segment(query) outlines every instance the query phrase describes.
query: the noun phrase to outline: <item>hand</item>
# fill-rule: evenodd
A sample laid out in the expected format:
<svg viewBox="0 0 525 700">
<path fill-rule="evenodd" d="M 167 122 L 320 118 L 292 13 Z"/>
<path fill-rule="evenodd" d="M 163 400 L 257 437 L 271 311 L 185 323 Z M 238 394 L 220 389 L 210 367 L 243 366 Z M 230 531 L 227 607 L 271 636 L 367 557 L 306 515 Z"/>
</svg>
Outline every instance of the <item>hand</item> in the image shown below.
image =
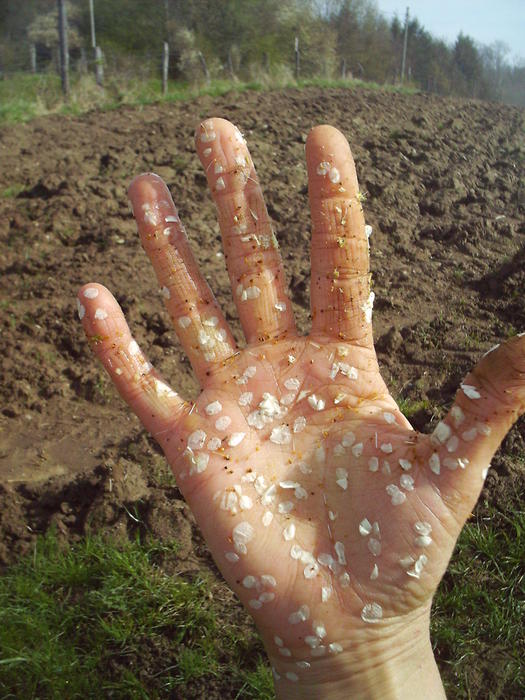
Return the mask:
<svg viewBox="0 0 525 700">
<path fill-rule="evenodd" d="M 238 129 L 222 119 L 211 119 L 197 128 L 196 143 L 217 208 L 229 274 L 247 346 L 239 350 L 213 295 L 197 267 L 166 185 L 155 174 L 140 175 L 130 186 L 130 196 L 143 245 L 152 262 L 173 324 L 203 389 L 195 404 L 186 403 L 152 367 L 131 335 L 117 302 L 103 286 L 89 283 L 78 292 L 79 313 L 91 344 L 125 400 L 161 445 L 222 574 L 255 619 L 274 669 L 277 693 L 285 697 L 444 697 L 428 640 L 431 599 L 445 571 L 457 537 L 480 492 L 490 460 L 508 429 L 525 408 L 525 338 L 519 336 L 486 356 L 462 384 L 450 412 L 429 437 L 415 432 L 397 407 L 381 377 L 373 344 L 368 242 L 353 159 L 344 137 L 331 126 L 313 128 L 306 143 L 312 230 L 311 333 L 306 337 L 297 336 L 277 244 L 250 155 Z"/>
</svg>

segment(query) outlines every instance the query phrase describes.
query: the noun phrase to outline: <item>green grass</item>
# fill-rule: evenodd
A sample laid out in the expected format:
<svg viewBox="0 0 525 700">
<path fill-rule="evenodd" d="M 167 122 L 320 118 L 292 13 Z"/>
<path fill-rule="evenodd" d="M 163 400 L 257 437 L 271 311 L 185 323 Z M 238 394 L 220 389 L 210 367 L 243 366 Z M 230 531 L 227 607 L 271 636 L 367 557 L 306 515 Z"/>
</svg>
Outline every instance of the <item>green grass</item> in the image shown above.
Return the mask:
<svg viewBox="0 0 525 700">
<path fill-rule="evenodd" d="M 360 87 L 366 89 L 391 92 L 406 94 L 415 94 L 421 91 L 412 85 L 377 84 L 377 83 L 353 78 L 351 79 L 338 79 L 316 78 L 309 78 L 307 79 L 300 79 L 291 83 L 287 86 L 304 87 L 315 86 L 325 88 L 347 88 Z"/>
<path fill-rule="evenodd" d="M 16 183 L 6 188 L 0 192 L 0 198 L 5 199 L 11 198 L 15 198 L 25 187 L 21 184 Z"/>
<path fill-rule="evenodd" d="M 8 569 L 0 579 L 0 685 L 2 698 L 143 698 L 166 697 L 175 690 L 183 697 L 190 697 L 189 689 L 194 680 L 240 690 L 243 698 L 273 698 L 270 670 L 260 655 L 262 648 L 255 636 L 239 632 L 221 613 L 213 598 L 213 585 L 203 577 L 195 577 L 190 580 L 165 574 L 157 564 L 166 556 L 173 556 L 173 548 L 157 543 L 130 543 L 118 546 L 99 537 L 88 539 L 67 549 L 61 548 L 52 533 L 38 541 L 34 554 Z"/>
<path fill-rule="evenodd" d="M 217 585 L 201 576 L 169 576 L 162 568 L 163 563 L 176 561 L 175 547 L 154 542 L 117 544 L 96 536 L 64 549 L 51 533 L 39 540 L 32 555 L 7 569 L 0 578 L 0 686 L 2 699 L 139 698 L 192 697 L 192 687 L 212 689 L 226 698 L 270 700 L 274 697 L 270 670 L 257 637 L 234 623 L 235 611 L 216 602 Z M 461 536 L 449 568 L 434 600 L 432 619 L 432 639 L 450 698 L 525 698 L 525 680 L 522 666 L 525 655 L 525 566 L 525 513 L 509 516 L 490 510 L 488 516 L 467 524 Z"/>
<path fill-rule="evenodd" d="M 400 410 L 405 416 L 409 420 L 417 414 L 422 411 L 431 411 L 431 405 L 428 399 L 417 400 L 413 400 L 409 398 L 400 398 L 397 402 L 398 406 Z"/>
<path fill-rule="evenodd" d="M 289 72 L 283 70 L 282 75 L 263 75 L 257 79 L 248 81 L 213 80 L 209 85 L 196 85 L 180 82 L 170 82 L 167 96 L 162 96 L 160 78 L 138 79 L 133 76 L 123 74 L 117 78 L 108 76 L 103 89 L 96 86 L 93 76 L 71 76 L 71 92 L 68 102 L 63 99 L 59 77 L 52 73 L 34 75 L 19 73 L 0 81 L 0 123 L 11 123 L 26 122 L 38 116 L 52 113 L 78 115 L 93 109 L 108 110 L 116 109 L 125 104 L 134 105 L 147 105 L 159 102 L 173 102 L 192 99 L 202 95 L 217 97 L 227 93 L 251 90 L 259 91 L 286 88 L 302 88 L 315 86 L 323 88 L 361 88 L 408 93 L 417 92 L 414 88 L 407 86 L 383 85 L 356 80 L 314 78 L 294 80 L 289 77 Z"/>
<path fill-rule="evenodd" d="M 451 564 L 434 600 L 432 619 L 432 640 L 445 671 L 449 698 L 525 698 L 525 671 L 523 665 L 525 652 L 525 513 L 519 512 L 510 517 L 491 509 L 489 515 L 467 524 L 460 537 Z"/>
<path fill-rule="evenodd" d="M 24 122 L 48 111 L 49 105 L 60 98 L 60 81 L 58 76 L 45 74 L 39 75 L 31 75 L 20 73 L 0 81 L 0 122 Z"/>
</svg>

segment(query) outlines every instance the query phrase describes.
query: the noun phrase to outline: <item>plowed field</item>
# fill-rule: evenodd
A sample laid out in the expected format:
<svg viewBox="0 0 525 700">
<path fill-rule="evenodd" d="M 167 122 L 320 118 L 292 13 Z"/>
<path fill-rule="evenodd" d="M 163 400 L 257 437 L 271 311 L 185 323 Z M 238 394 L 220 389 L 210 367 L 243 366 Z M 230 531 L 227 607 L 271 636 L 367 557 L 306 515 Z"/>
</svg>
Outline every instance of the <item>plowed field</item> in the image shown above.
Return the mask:
<svg viewBox="0 0 525 700">
<path fill-rule="evenodd" d="M 179 103 L 88 114 L 80 118 L 48 117 L 2 129 L 0 136 L 0 314 L 2 370 L 0 381 L 0 563 L 7 564 L 29 550 L 36 536 L 54 524 L 63 537 L 71 542 L 93 528 L 129 538 L 139 526 L 162 538 L 180 541 L 178 570 L 215 569 L 188 509 L 168 472 L 158 448 L 128 411 L 93 358 L 76 316 L 76 289 L 86 281 L 99 281 L 115 292 L 136 337 L 153 363 L 185 397 L 195 396 L 198 386 L 172 331 L 145 254 L 140 246 L 126 195 L 127 184 L 138 172 L 154 170 L 168 182 L 198 259 L 239 338 L 212 201 L 193 146 L 193 130 L 204 116 L 222 116 L 236 123 L 247 138 L 279 238 L 299 327 L 305 331 L 309 323 L 309 232 L 304 145 L 310 127 L 329 122 L 345 133 L 354 152 L 361 188 L 368 194 L 364 205 L 367 222 L 373 226 L 371 261 L 375 294 L 374 333 L 383 376 L 418 429 L 429 429 L 449 406 L 462 376 L 495 343 L 525 329 L 525 240 L 524 111 L 500 105 L 373 91 L 312 88 L 264 93 L 248 92 Z M 525 424 L 522 419 L 510 432 L 492 464 L 477 510 L 493 507 L 504 513 L 523 507 L 525 483 Z M 473 675 L 472 697 L 483 697 L 482 684 L 497 687 L 497 669 L 480 661 L 479 672 Z M 239 615 L 237 605 L 225 592 L 225 615 Z"/>
</svg>

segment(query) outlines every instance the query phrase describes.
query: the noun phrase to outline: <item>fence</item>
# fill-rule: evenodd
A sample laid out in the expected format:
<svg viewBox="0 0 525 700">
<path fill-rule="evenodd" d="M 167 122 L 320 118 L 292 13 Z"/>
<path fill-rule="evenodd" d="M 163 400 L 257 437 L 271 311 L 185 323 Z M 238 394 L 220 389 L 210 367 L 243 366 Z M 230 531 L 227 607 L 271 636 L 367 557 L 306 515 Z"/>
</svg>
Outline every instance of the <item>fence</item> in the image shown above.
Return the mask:
<svg viewBox="0 0 525 700">
<path fill-rule="evenodd" d="M 35 44 L 27 43 L 22 47 L 27 56 L 25 60 L 19 56 L 18 60 L 0 62 L 0 80 L 22 73 L 35 75 L 47 73 L 55 73 L 61 77 L 64 95 L 69 93 L 70 76 L 94 75 L 97 85 L 103 88 L 108 75 L 116 78 L 122 69 L 131 65 L 140 66 L 141 77 L 154 77 L 160 80 L 160 91 L 165 95 L 168 90 L 170 76 L 179 71 L 180 55 L 178 48 L 165 41 L 158 52 L 129 52 L 125 53 L 109 49 L 104 50 L 99 46 L 92 48 L 81 48 L 77 50 L 57 49 L 42 54 Z M 196 51 L 191 72 L 193 81 L 209 84 L 214 76 L 234 81 L 238 79 L 232 60 L 230 51 L 224 64 L 211 70 L 202 52 Z M 302 77 L 314 77 L 302 69 L 301 58 L 304 54 L 300 49 L 297 36 L 290 48 L 289 74 L 298 80 Z M 321 75 L 315 77 L 339 77 L 344 80 L 352 78 L 355 73 L 361 79 L 365 70 L 359 62 L 355 64 L 354 73 L 347 68 L 348 64 L 346 59 L 342 58 L 335 76 L 331 71 L 321 71 Z M 267 57 L 263 56 L 260 62 L 260 72 L 269 72 L 269 63 Z"/>
<path fill-rule="evenodd" d="M 61 76 L 62 90 L 67 96 L 71 78 L 88 74 L 94 75 L 97 86 L 104 87 L 110 77 L 113 87 L 118 87 L 118 71 L 133 65 L 144 76 L 157 78 L 159 92 L 167 94 L 170 78 L 192 83 L 209 83 L 214 78 L 233 80 L 251 80 L 280 71 L 279 77 L 349 79 L 353 77 L 385 83 L 394 83 L 399 81 L 401 59 L 399 42 L 390 32 L 383 20 L 378 20 L 379 31 L 383 31 L 382 56 L 375 54 L 374 61 L 368 61 L 369 37 L 360 32 L 350 41 L 333 25 L 319 17 L 308 20 L 317 23 L 315 31 L 300 18 L 279 35 L 278 51 L 269 57 L 262 40 L 256 54 L 244 48 L 242 64 L 238 47 L 232 44 L 226 53 L 224 45 L 219 52 L 205 48 L 207 39 L 200 41 L 203 54 L 198 48 L 198 41 L 192 44 L 185 39 L 184 31 L 176 33 L 168 22 L 169 0 L 149 0 L 160 18 L 164 4 L 166 16 L 161 18 L 152 34 L 154 50 L 142 51 L 118 48 L 118 44 L 97 45 L 96 29 L 106 38 L 108 27 L 122 19 L 104 12 L 104 4 L 96 6 L 102 17 L 100 27 L 95 25 L 94 0 L 76 0 L 66 5 L 66 0 L 56 0 L 55 19 L 47 12 L 45 41 L 35 42 L 34 24 L 42 19 L 42 14 L 35 12 L 33 17 L 28 17 L 26 24 L 19 23 L 17 29 L 20 40 L 9 35 L 9 47 L 4 51 L 0 37 L 0 79 L 16 73 L 55 73 Z M 125 46 L 132 46 L 134 28 L 128 23 L 125 31 L 130 33 L 131 39 Z M 80 7 L 84 13 L 81 25 L 74 14 Z M 69 27 L 67 13 L 69 7 L 72 17 Z M 323 21 L 328 33 L 319 30 Z M 176 22 L 179 28 L 185 29 L 185 23 Z M 406 54 L 406 27 L 403 61 Z M 142 24 L 134 25 L 145 33 Z M 206 37 L 206 27 L 199 37 Z M 246 2 L 247 8 L 253 8 L 252 3 Z M 88 1 L 90 16 L 87 22 Z"/>
</svg>

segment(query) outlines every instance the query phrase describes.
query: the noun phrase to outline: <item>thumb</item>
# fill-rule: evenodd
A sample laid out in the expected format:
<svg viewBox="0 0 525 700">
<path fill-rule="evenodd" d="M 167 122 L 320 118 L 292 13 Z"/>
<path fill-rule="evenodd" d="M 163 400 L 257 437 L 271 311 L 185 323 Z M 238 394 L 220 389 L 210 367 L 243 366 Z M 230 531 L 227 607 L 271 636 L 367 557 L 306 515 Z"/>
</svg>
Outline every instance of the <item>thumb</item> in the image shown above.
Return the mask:
<svg viewBox="0 0 525 700">
<path fill-rule="evenodd" d="M 456 395 L 454 403 L 445 419 L 439 423 L 429 439 L 430 455 L 427 459 L 430 476 L 445 502 L 462 525 L 470 513 L 479 496 L 493 456 L 505 436 L 514 423 L 525 411 L 525 332 L 488 352 L 462 382 Z"/>
</svg>

